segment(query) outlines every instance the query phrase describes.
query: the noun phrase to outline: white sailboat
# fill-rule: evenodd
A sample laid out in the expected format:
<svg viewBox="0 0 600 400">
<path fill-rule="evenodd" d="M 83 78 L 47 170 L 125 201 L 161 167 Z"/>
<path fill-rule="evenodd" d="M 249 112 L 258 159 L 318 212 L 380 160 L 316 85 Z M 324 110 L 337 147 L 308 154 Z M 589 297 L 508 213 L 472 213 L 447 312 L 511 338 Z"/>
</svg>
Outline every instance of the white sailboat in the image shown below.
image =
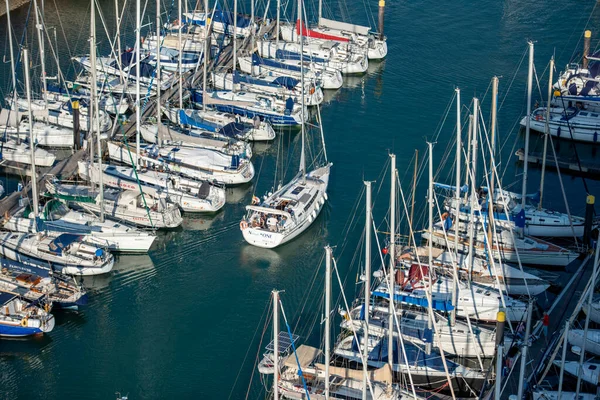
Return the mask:
<svg viewBox="0 0 600 400">
<path fill-rule="evenodd" d="M 332 163 L 327 162 L 326 152 L 324 151 L 325 165 L 307 172 L 305 154 L 305 124 L 301 124 L 301 135 L 302 145 L 299 171 L 292 180 L 275 191 L 265 196 L 262 201 L 253 199 L 253 204 L 246 207 L 247 213 L 240 223 L 240 227 L 244 238 L 248 243 L 258 247 L 273 248 L 290 241 L 306 230 L 314 221 L 322 209 L 327 199 L 327 190 Z M 304 75 L 301 73 L 301 87 L 304 88 Z M 301 110 L 305 109 L 304 100 L 305 96 L 301 96 L 302 102 Z M 323 147 L 325 147 L 325 140 L 322 136 Z M 307 118 L 303 114 L 301 119 Z M 323 132 L 321 128 L 321 136 Z"/>
<path fill-rule="evenodd" d="M 204 109 L 200 110 L 171 108 L 165 107 L 164 112 L 168 119 L 173 123 L 185 127 L 192 126 L 210 131 L 220 132 L 232 124 L 235 128 L 237 137 L 243 140 L 258 141 L 269 141 L 275 139 L 276 134 L 270 123 L 259 118 L 250 118 L 234 114 L 216 110 Z"/>
<path fill-rule="evenodd" d="M 579 377 L 584 381 L 591 384 L 596 386 L 600 385 L 600 364 L 592 362 L 584 362 L 580 367 L 580 363 L 577 361 L 564 361 L 564 371 L 574 376 Z M 554 365 L 561 368 L 563 364 L 563 360 L 554 360 Z"/>
<path fill-rule="evenodd" d="M 178 205 L 184 212 L 216 212 L 224 206 L 226 199 L 225 189 L 208 183 L 184 178 L 174 175 L 153 170 L 135 171 L 131 167 L 116 166 L 103 164 L 102 168 L 104 181 L 106 185 L 127 190 L 140 190 L 154 197 L 163 196 L 173 203 Z M 79 162 L 79 174 L 82 179 L 97 181 L 100 175 L 98 166 L 83 162 Z"/>
<path fill-rule="evenodd" d="M 102 221 L 96 216 L 88 213 L 72 210 L 61 203 L 51 200 L 46 203 L 42 214 L 43 228 L 49 235 L 57 236 L 61 233 L 68 233 L 84 235 L 87 242 L 107 248 L 109 251 L 129 253 L 147 253 L 157 237 L 153 234 L 128 225 L 109 220 Z M 36 223 L 28 208 L 23 208 L 11 215 L 10 219 L 4 223 L 4 229 L 18 232 L 31 233 L 36 231 Z"/>
<path fill-rule="evenodd" d="M 44 235 L 40 233 L 33 234 L 13 232 L 2 232 L 0 236 L 0 255 L 17 262 L 38 264 L 41 262 L 49 264 L 56 271 L 69 275 L 96 275 L 110 272 L 114 264 L 114 258 L 110 253 L 99 247 L 85 243 L 82 235 L 64 234 L 54 237 Z"/>
<path fill-rule="evenodd" d="M 227 185 L 237 185 L 249 182 L 254 176 L 254 166 L 250 160 L 236 156 L 229 156 L 220 152 L 206 149 L 198 149 L 182 148 L 175 146 L 141 145 L 139 155 L 132 149 L 131 153 L 127 146 L 122 143 L 108 141 L 107 145 L 110 159 L 132 166 L 137 158 L 142 166 L 165 171 L 170 171 L 175 174 L 180 174 L 188 178 L 216 182 Z"/>
<path fill-rule="evenodd" d="M 175 228 L 182 224 L 182 219 L 179 208 L 175 205 L 167 202 L 165 198 L 155 198 L 135 190 L 104 189 L 103 193 L 93 187 L 82 185 L 47 183 L 47 189 L 54 196 L 96 214 L 104 213 L 108 217 L 127 223 L 155 229 L 168 228 Z"/>
<path fill-rule="evenodd" d="M 585 351 L 589 352 L 595 355 L 600 355 L 600 329 L 588 329 L 586 333 L 583 329 L 569 329 L 568 334 L 568 342 L 572 345 L 579 346 L 580 348 L 584 348 L 584 341 L 585 343 Z"/>
<path fill-rule="evenodd" d="M 31 165 L 31 146 L 27 143 L 23 142 L 17 143 L 17 141 L 13 139 L 8 139 L 8 140 L 0 142 L 0 149 L 1 159 L 6 161 L 18 163 L 27 165 Z M 56 159 L 55 155 L 41 148 L 35 147 L 34 153 L 35 161 L 35 165 L 39 167 L 48 167 L 53 165 Z"/>
</svg>

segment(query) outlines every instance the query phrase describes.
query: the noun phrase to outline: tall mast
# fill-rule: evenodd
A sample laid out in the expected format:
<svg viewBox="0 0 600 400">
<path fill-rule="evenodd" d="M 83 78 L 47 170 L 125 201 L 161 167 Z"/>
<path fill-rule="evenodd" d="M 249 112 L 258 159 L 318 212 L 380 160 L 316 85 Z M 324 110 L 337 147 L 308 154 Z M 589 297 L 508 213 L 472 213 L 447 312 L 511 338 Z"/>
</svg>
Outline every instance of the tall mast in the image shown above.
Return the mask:
<svg viewBox="0 0 600 400">
<path fill-rule="evenodd" d="M 136 0 L 136 44 L 135 48 L 136 70 L 136 158 L 135 156 L 136 167 L 139 167 L 139 156 L 141 151 L 140 138 L 141 110 L 140 85 L 140 56 L 141 34 L 141 0 Z"/>
<path fill-rule="evenodd" d="M 276 49 L 277 49 L 279 44 L 280 28 L 280 16 L 281 0 L 277 0 L 277 4 L 276 21 Z"/>
<path fill-rule="evenodd" d="M 36 24 L 37 36 L 39 45 L 41 65 L 42 91 L 42 96 L 44 101 L 45 107 L 45 111 L 47 117 L 48 114 L 47 86 L 46 74 L 45 61 L 45 48 L 43 36 L 42 32 L 44 28 L 44 26 L 41 21 L 40 13 L 38 5 L 36 0 L 34 0 L 35 15 L 36 19 Z"/>
<path fill-rule="evenodd" d="M 528 304 L 527 313 L 527 319 L 525 336 L 522 347 L 521 352 L 521 363 L 519 372 L 518 389 L 518 393 L 517 398 L 522 399 L 523 397 L 525 376 L 527 364 L 527 356 L 529 345 L 529 339 L 531 331 L 531 318 L 533 302 L 531 297 Z M 578 398 L 577 396 L 574 398 Z"/>
<path fill-rule="evenodd" d="M 115 6 L 116 27 L 116 31 L 117 51 L 118 51 L 117 56 L 117 61 L 119 68 L 120 72 L 119 77 L 122 84 L 123 78 L 121 62 L 121 57 L 122 51 L 120 33 L 120 28 L 121 20 L 120 15 L 121 15 L 119 7 L 119 0 L 115 0 L 114 4 Z"/>
<path fill-rule="evenodd" d="M 208 47 L 209 33 L 209 25 L 208 21 L 209 11 L 208 0 L 204 0 L 205 18 L 205 34 L 203 54 L 203 78 L 202 97 L 203 95 L 202 107 L 205 111 L 207 107 L 205 99 L 205 94 L 207 90 L 207 75 L 208 71 L 207 67 L 208 59 L 208 53 L 209 45 Z"/>
<path fill-rule="evenodd" d="M 12 112 L 16 112 L 16 117 L 15 121 L 18 121 L 18 108 L 17 104 L 18 100 L 18 96 L 16 78 L 16 66 L 14 58 L 14 54 L 12 34 L 12 26 L 10 18 L 10 8 L 9 1 L 7 0 L 5 1 L 6 7 L 7 23 L 8 31 L 8 36 L 10 52 L 11 66 L 12 79 L 13 93 L 13 103 Z M 16 139 L 18 144 L 20 142 L 19 131 L 19 125 L 20 124 L 16 123 Z"/>
<path fill-rule="evenodd" d="M 251 50 L 254 50 L 255 30 L 255 0 L 251 0 L 251 46 Z"/>
<path fill-rule="evenodd" d="M 529 49 L 528 81 L 527 94 L 527 108 L 526 129 L 525 138 L 524 159 L 526 160 L 524 164 L 522 186 L 522 196 L 521 207 L 523 211 L 526 205 L 526 201 L 528 172 L 528 163 L 527 161 L 529 149 L 530 125 L 533 78 L 534 47 L 533 41 L 528 41 Z M 524 235 L 522 231 L 520 235 Z"/>
<path fill-rule="evenodd" d="M 318 19 L 317 23 L 319 26 L 322 16 L 322 0 L 319 0 L 318 7 Z"/>
<path fill-rule="evenodd" d="M 274 343 L 273 352 L 274 352 L 273 357 L 274 374 L 273 393 L 274 393 L 273 398 L 275 400 L 279 400 L 279 390 L 278 386 L 279 376 L 279 342 L 278 338 L 279 330 L 279 308 L 278 310 L 279 302 L 279 291 L 273 289 L 272 293 L 273 297 L 273 345 Z"/>
<path fill-rule="evenodd" d="M 330 394 L 330 346 L 330 335 L 331 293 L 331 267 L 332 251 L 331 247 L 327 246 L 325 247 L 326 253 L 326 261 L 325 284 L 325 336 L 325 399 L 329 400 Z"/>
<path fill-rule="evenodd" d="M 302 173 L 302 181 L 304 182 L 306 175 L 305 147 L 305 128 L 304 117 L 305 119 L 304 110 L 305 106 L 304 79 L 303 52 L 302 27 L 303 27 L 302 14 L 302 0 L 298 0 L 298 18 L 300 22 L 300 54 L 301 76 L 301 84 L 302 90 L 301 99 L 301 135 L 302 143 L 300 163 L 300 170 Z"/>
<path fill-rule="evenodd" d="M 540 200 L 538 204 L 538 210 L 541 210 L 542 206 L 544 187 L 545 176 L 545 172 L 547 153 L 547 149 L 548 137 L 550 133 L 549 127 L 550 111 L 550 105 L 552 94 L 553 78 L 554 60 L 553 56 L 550 61 L 549 72 L 548 97 L 546 108 L 546 119 L 544 140 L 543 155 L 542 167 L 540 185 Z M 527 163 L 527 158 L 524 162 Z"/>
<path fill-rule="evenodd" d="M 491 246 L 492 241 L 492 230 L 494 222 L 494 198 L 495 176 L 495 162 L 496 140 L 497 118 L 497 105 L 498 89 L 499 79 L 495 75 L 492 80 L 493 91 L 492 92 L 491 141 L 491 153 L 490 157 L 491 175 L 490 183 L 488 193 L 488 239 Z"/>
<path fill-rule="evenodd" d="M 371 213 L 372 203 L 371 196 L 371 181 L 365 181 L 366 202 L 365 217 L 365 258 L 364 303 L 364 323 L 363 336 L 366 344 L 369 336 L 369 315 L 370 299 L 371 295 L 370 291 L 371 283 L 371 224 L 372 226 Z M 363 400 L 367 400 L 367 387 L 368 363 L 364 362 L 363 365 L 363 374 L 362 397 Z M 368 346 L 363 346 L 363 352 L 364 360 L 367 360 L 369 352 Z"/>
<path fill-rule="evenodd" d="M 456 209 L 455 211 L 454 238 L 454 245 L 455 251 L 458 257 L 458 252 L 459 225 L 460 218 L 459 218 L 461 198 L 460 196 L 462 153 L 462 149 L 461 104 L 460 89 L 456 87 L 456 136 L 456 176 L 455 205 Z M 455 324 L 457 300 L 457 278 L 455 270 L 453 275 L 452 296 L 452 302 L 453 308 L 450 315 L 450 321 L 453 326 Z M 457 256 L 456 260 L 459 261 Z"/>
<path fill-rule="evenodd" d="M 161 129 L 160 129 L 162 113 L 161 106 L 161 38 L 161 0 L 156 0 L 156 36 L 157 40 L 156 49 L 157 58 L 156 67 L 156 80 L 157 86 L 156 91 L 157 95 L 156 106 L 157 138 L 158 145 L 162 145 L 162 140 Z"/>
<path fill-rule="evenodd" d="M 100 221 L 104 222 L 105 218 L 104 201 L 104 191 L 102 167 L 102 153 L 99 123 L 99 108 L 97 98 L 97 72 L 95 67 L 96 63 L 96 29 L 95 22 L 96 18 L 95 13 L 95 0 L 91 0 L 90 29 L 90 62 L 92 66 L 91 71 L 91 109 L 89 110 L 90 126 L 90 132 L 95 132 L 97 139 L 97 151 L 99 175 L 100 209 Z M 91 146 L 93 146 L 93 133 L 90 134 Z M 93 159 L 89 160 L 93 163 Z"/>
<path fill-rule="evenodd" d="M 29 128 L 30 153 L 32 173 L 31 182 L 31 186 L 33 202 L 34 224 L 34 228 L 37 232 L 37 223 L 39 207 L 38 202 L 37 183 L 37 179 L 35 163 L 35 145 L 33 129 L 33 118 L 31 106 L 31 87 L 30 82 L 29 59 L 29 53 L 27 48 L 23 48 L 23 59 L 27 100 L 28 104 L 27 110 L 28 114 Z"/>
<path fill-rule="evenodd" d="M 396 182 L 395 178 L 396 172 L 396 158 L 395 154 L 390 154 L 390 164 L 391 168 L 390 175 L 390 229 L 390 256 L 388 276 L 389 284 L 389 310 L 388 333 L 388 359 L 391 370 L 393 370 L 393 363 L 394 321 L 394 299 L 395 287 L 394 283 L 395 263 L 395 242 L 396 218 L 395 214 L 396 198 Z"/>
<path fill-rule="evenodd" d="M 429 175 L 428 190 L 428 230 L 430 239 L 428 245 L 428 267 L 430 272 L 433 264 L 433 257 L 432 253 L 433 249 L 433 214 L 434 206 L 433 183 L 433 159 L 432 155 L 433 147 L 432 143 L 428 142 L 428 175 Z M 432 322 L 433 311 L 431 301 L 428 301 L 429 314 L 428 323 L 428 328 L 431 332 L 433 327 Z M 428 342 L 426 345 L 426 355 L 431 353 L 432 342 Z M 430 283 L 426 289 L 429 293 L 431 290 L 431 280 Z"/>
<path fill-rule="evenodd" d="M 238 1 L 234 0 L 234 17 L 233 15 L 234 22 L 233 43 L 233 60 L 232 73 L 235 74 L 237 61 L 237 5 Z M 235 89 L 235 85 L 233 85 L 233 89 Z"/>
<path fill-rule="evenodd" d="M 479 102 L 477 98 L 473 98 L 473 121 L 471 127 L 472 154 L 471 171 L 471 187 L 470 208 L 469 231 L 469 271 L 472 272 L 474 259 L 474 224 L 475 217 L 474 215 L 477 192 L 476 188 L 477 170 L 477 134 L 478 126 Z"/>
<path fill-rule="evenodd" d="M 178 47 L 179 51 L 178 66 L 179 99 L 179 108 L 182 109 L 183 107 L 183 92 L 182 61 L 182 31 L 183 27 L 182 18 L 182 5 L 181 0 L 178 0 L 178 18 L 179 24 L 178 29 Z"/>
</svg>

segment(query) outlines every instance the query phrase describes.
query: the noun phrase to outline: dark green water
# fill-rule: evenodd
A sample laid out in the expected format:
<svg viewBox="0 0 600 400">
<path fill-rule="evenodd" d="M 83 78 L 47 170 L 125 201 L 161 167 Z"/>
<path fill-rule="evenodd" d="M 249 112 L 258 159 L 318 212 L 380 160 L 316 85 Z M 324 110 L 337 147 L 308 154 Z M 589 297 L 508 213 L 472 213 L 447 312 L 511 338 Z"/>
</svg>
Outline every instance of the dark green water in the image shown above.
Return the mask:
<svg viewBox="0 0 600 400">
<path fill-rule="evenodd" d="M 27 341 L 0 341 L 0 398 L 47 399 L 81 398 L 112 399 L 115 392 L 129 393 L 130 399 L 192 398 L 197 399 L 258 398 L 263 395 L 254 364 L 262 350 L 258 343 L 265 322 L 261 320 L 273 288 L 286 290 L 282 297 L 290 322 L 308 343 L 318 343 L 322 273 L 317 273 L 326 243 L 339 246 L 334 250 L 343 276 L 347 276 L 346 294 L 353 299 L 357 261 L 353 259 L 360 240 L 363 212 L 359 201 L 363 178 L 375 180 L 377 222 L 386 231 L 383 219 L 387 209 L 388 179 L 380 180 L 389 150 L 397 153 L 399 173 L 406 193 L 410 190 L 411 162 L 416 147 L 423 159 L 426 138 L 433 139 L 458 84 L 466 105 L 475 94 L 483 100 L 484 115 L 489 115 L 489 83 L 493 75 L 500 76 L 501 106 L 499 126 L 505 187 L 521 179 L 512 152 L 523 145 L 517 122 L 525 111 L 526 39 L 536 40 L 536 66 L 546 94 L 546 66 L 555 52 L 559 71 L 581 47 L 578 41 L 586 25 L 598 26 L 600 15 L 592 12 L 595 2 L 464 1 L 444 2 L 421 0 L 410 2 L 388 1 L 386 15 L 389 56 L 384 62 L 372 65 L 367 76 L 351 78 L 322 108 L 329 157 L 334 163 L 329 192 L 330 203 L 314 225 L 297 240 L 275 251 L 252 248 L 244 243 L 237 224 L 254 190 L 261 194 L 272 185 L 276 153 L 292 153 L 285 163 L 290 173 L 297 167 L 298 134 L 286 132 L 274 144 L 257 146 L 254 162 L 261 173 L 257 184 L 230 190 L 227 208 L 212 218 L 187 216 L 182 230 L 163 233 L 149 256 L 120 257 L 112 274 L 85 280 L 92 294 L 90 304 L 78 313 L 57 313 L 58 327 L 46 337 Z M 61 62 L 66 73 L 72 73 L 67 57 L 86 52 L 89 5 L 87 1 L 46 1 L 46 23 L 56 26 Z M 354 23 L 368 23 L 365 7 L 376 13 L 376 1 L 325 4 L 326 12 Z M 572 212 L 581 214 L 586 197 L 581 179 L 564 177 Z M 549 172 L 545 206 L 565 210 L 556 174 Z M 453 139 L 454 113 L 453 108 L 434 150 L 437 163 Z M 12 14 L 16 32 L 20 39 L 27 14 L 27 6 Z M 598 161 L 595 147 L 577 146 L 581 158 Z M 9 64 L 2 64 L 0 74 L 4 96 L 10 83 Z M 100 0 L 111 32 L 114 18 L 111 1 Z M 0 22 L 1 51 L 8 55 L 5 16 Z M 424 205 L 426 181 L 421 178 L 416 197 L 418 210 Z M 131 39 L 134 15 L 132 2 L 124 24 Z M 537 190 L 539 171 L 531 171 L 529 192 Z M 560 154 L 573 154 L 570 143 L 560 143 Z M 597 183 L 589 181 L 590 192 L 599 194 Z M 540 148 L 541 140 L 534 134 L 531 146 Z M 100 45 L 106 50 L 108 41 L 99 33 Z M 449 166 L 443 167 L 442 179 L 448 175 Z"/>
</svg>

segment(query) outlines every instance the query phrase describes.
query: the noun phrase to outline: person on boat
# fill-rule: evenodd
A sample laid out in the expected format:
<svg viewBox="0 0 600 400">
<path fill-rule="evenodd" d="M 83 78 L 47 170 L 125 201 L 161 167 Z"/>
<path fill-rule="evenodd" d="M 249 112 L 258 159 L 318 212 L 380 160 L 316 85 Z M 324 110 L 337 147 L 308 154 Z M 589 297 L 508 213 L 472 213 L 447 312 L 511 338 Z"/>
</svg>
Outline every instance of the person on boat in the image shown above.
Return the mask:
<svg viewBox="0 0 600 400">
<path fill-rule="evenodd" d="M 548 334 L 549 320 L 549 316 L 546 311 L 545 313 L 544 311 L 543 320 L 543 333 L 547 343 L 548 339 Z"/>
<path fill-rule="evenodd" d="M 268 219 L 267 221 L 267 225 L 270 231 L 275 232 L 277 231 L 277 226 L 278 222 L 276 218 L 275 217 L 271 215 Z"/>
</svg>

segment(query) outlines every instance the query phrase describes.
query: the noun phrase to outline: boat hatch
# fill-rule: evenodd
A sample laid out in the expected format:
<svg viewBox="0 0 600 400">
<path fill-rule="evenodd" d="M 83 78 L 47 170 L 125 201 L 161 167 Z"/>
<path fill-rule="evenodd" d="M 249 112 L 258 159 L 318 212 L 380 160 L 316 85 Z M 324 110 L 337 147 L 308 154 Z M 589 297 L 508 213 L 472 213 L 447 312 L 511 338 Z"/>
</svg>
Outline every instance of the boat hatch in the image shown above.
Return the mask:
<svg viewBox="0 0 600 400">
<path fill-rule="evenodd" d="M 78 235 L 70 234 L 65 233 L 60 235 L 49 244 L 48 246 L 51 251 L 58 255 L 62 254 L 62 251 L 65 250 L 73 243 L 81 240 L 82 236 Z"/>
<path fill-rule="evenodd" d="M 292 340 L 290 340 L 290 334 L 286 331 L 281 331 L 278 335 L 278 352 L 283 353 L 287 352 L 297 340 L 299 337 L 298 335 L 292 334 Z M 269 351 L 274 351 L 274 339 L 264 348 Z"/>
<path fill-rule="evenodd" d="M 298 186 L 291 192 L 293 195 L 297 195 L 305 189 L 305 187 L 303 186 Z"/>
</svg>

